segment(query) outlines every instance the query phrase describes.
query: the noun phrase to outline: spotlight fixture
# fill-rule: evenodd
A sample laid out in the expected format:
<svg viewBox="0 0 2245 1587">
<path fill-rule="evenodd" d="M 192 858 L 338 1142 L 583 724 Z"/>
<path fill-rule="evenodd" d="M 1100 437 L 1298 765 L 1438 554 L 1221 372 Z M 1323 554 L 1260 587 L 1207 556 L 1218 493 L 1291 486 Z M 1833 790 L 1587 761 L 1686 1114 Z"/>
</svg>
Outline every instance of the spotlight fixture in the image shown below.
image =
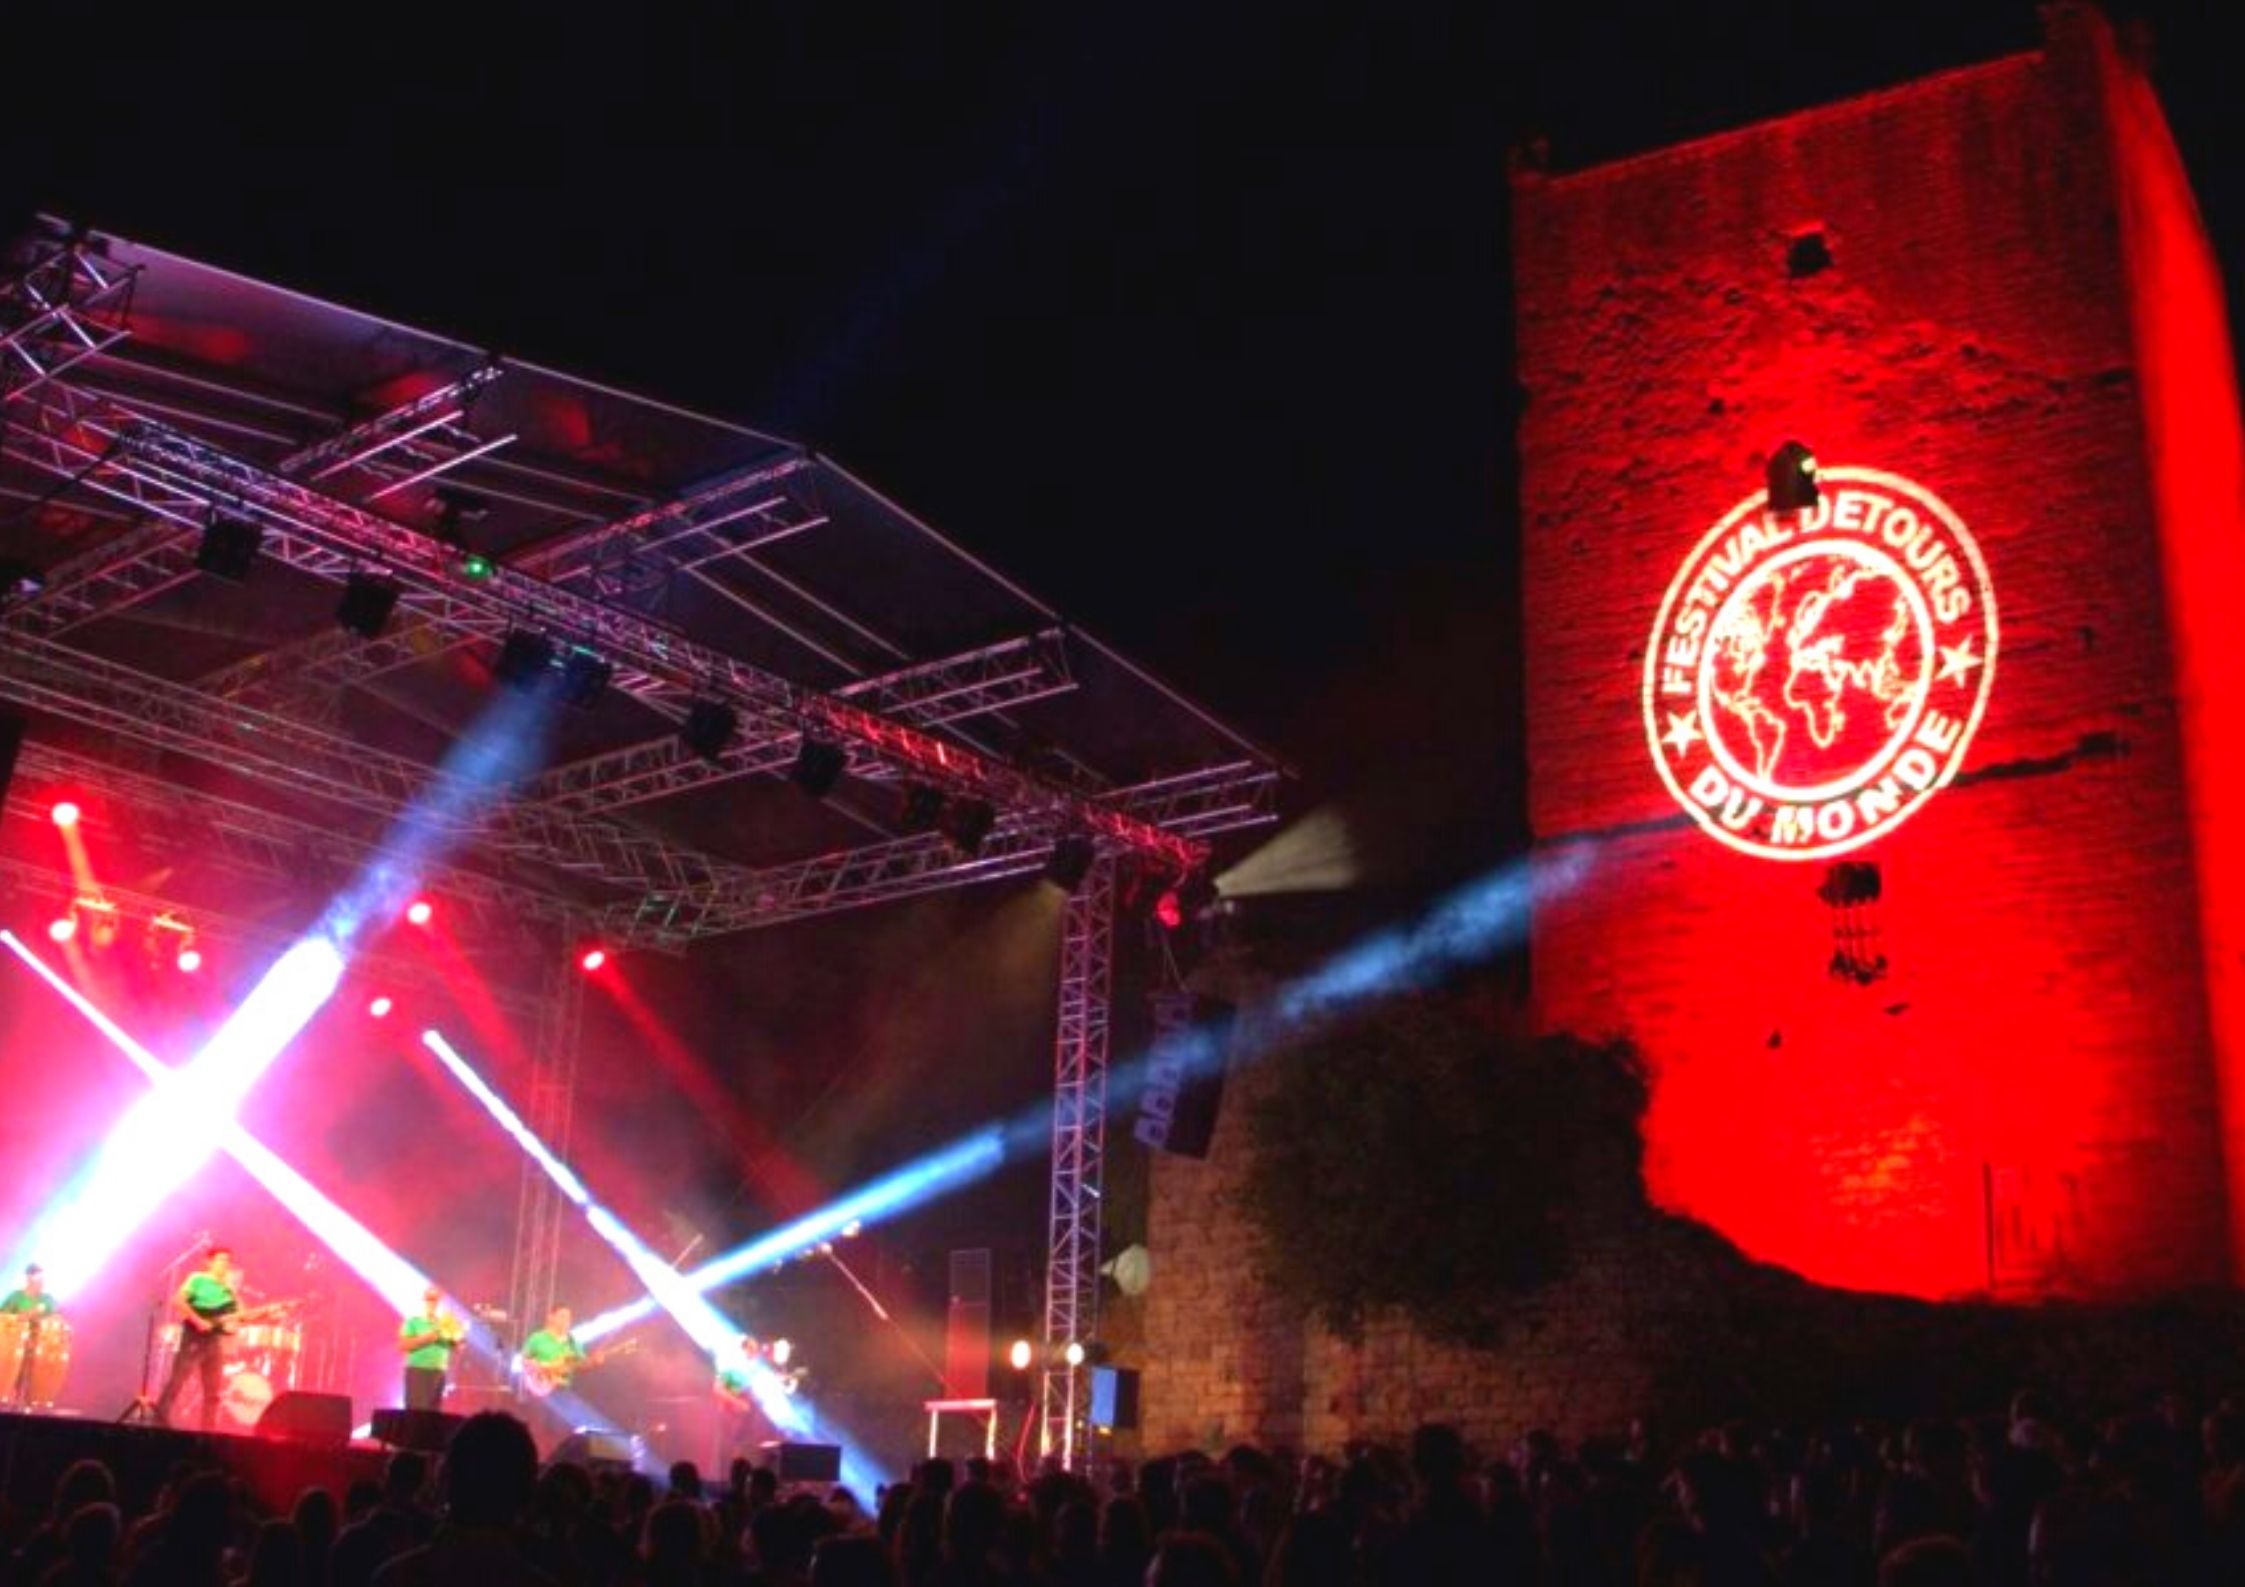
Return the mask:
<svg viewBox="0 0 2245 1587">
<path fill-rule="evenodd" d="M 203 961 L 200 950 L 190 945 L 180 949 L 175 958 L 175 966 L 182 974 L 194 974 L 201 968 Z"/>
<path fill-rule="evenodd" d="M 791 782 L 813 799 L 822 799 L 832 792 L 846 770 L 847 754 L 839 745 L 805 736 L 801 740 L 795 760 L 788 775 Z"/>
<path fill-rule="evenodd" d="M 400 598 L 401 590 L 397 583 L 389 579 L 366 573 L 353 573 L 348 579 L 336 611 L 337 620 L 342 629 L 368 639 L 377 638 L 387 624 Z"/>
<path fill-rule="evenodd" d="M 538 634 L 517 629 L 506 636 L 493 673 L 500 683 L 519 690 L 527 690 L 535 685 L 553 664 L 555 653 L 553 642 Z"/>
<path fill-rule="evenodd" d="M 1065 1347 L 1064 1358 L 1067 1365 L 1072 1368 L 1082 1367 L 1086 1358 L 1086 1351 L 1083 1343 L 1072 1341 Z"/>
<path fill-rule="evenodd" d="M 467 526 L 480 521 L 489 514 L 489 503 L 480 496 L 452 485 L 438 485 L 433 493 L 438 509 L 437 520 L 431 531 L 433 539 L 459 553 L 455 568 L 466 579 L 480 581 L 489 579 L 495 570 L 493 562 L 470 545 Z"/>
<path fill-rule="evenodd" d="M 373 1019 L 384 1019 L 391 1013 L 394 1006 L 392 999 L 386 995 L 376 995 L 367 1005 L 367 1014 Z"/>
<path fill-rule="evenodd" d="M 433 917 L 433 907 L 427 899 L 415 899 L 405 909 L 405 918 L 411 925 L 424 926 L 428 925 Z"/>
<path fill-rule="evenodd" d="M 1069 833 L 1056 841 L 1046 864 L 1044 877 L 1071 895 L 1081 887 L 1097 857 L 1094 842 L 1082 833 Z"/>
<path fill-rule="evenodd" d="M 44 575 L 33 563 L 17 558 L 0 558 L 0 599 L 33 597 L 43 592 L 45 587 Z"/>
<path fill-rule="evenodd" d="M 985 800 L 971 799 L 954 802 L 943 814 L 940 824 L 943 834 L 965 855 L 971 857 L 979 852 L 995 823 L 996 813 L 992 805 Z"/>
<path fill-rule="evenodd" d="M 53 805 L 50 812 L 51 820 L 57 828 L 68 830 L 78 825 L 82 816 L 81 806 L 71 800 L 62 800 Z"/>
<path fill-rule="evenodd" d="M 594 704 L 607 687 L 613 675 L 613 664 L 592 652 L 579 648 L 572 648 L 562 660 L 560 691 L 562 700 L 574 707 L 588 708 Z"/>
<path fill-rule="evenodd" d="M 1034 1348 L 1030 1340 L 1018 1337 L 1011 1345 L 1008 1354 L 1009 1365 L 1017 1372 L 1027 1372 L 1034 1362 Z"/>
<path fill-rule="evenodd" d="M 944 797 L 940 789 L 924 784 L 909 784 L 904 787 L 902 804 L 898 819 L 899 830 L 904 834 L 913 835 L 935 830 L 943 809 Z"/>
<path fill-rule="evenodd" d="M 58 917 L 51 921 L 47 929 L 48 939 L 57 944 L 66 944 L 73 940 L 77 933 L 77 921 L 71 914 Z"/>
<path fill-rule="evenodd" d="M 1803 511 L 1814 507 L 1819 500 L 1818 467 L 1815 457 L 1807 446 L 1797 441 L 1789 440 L 1782 444 L 1770 458 L 1767 469 L 1767 505 L 1772 512 Z"/>
<path fill-rule="evenodd" d="M 261 527 L 253 521 L 237 517 L 214 516 L 204 530 L 195 561 L 200 570 L 238 583 L 246 579 L 260 551 L 263 535 Z"/>
<path fill-rule="evenodd" d="M 1159 893 L 1152 910 L 1152 919 L 1165 931 L 1174 932 L 1180 929 L 1185 922 L 1186 910 L 1177 888 L 1168 888 Z"/>
<path fill-rule="evenodd" d="M 789 1339 L 782 1337 L 773 1340 L 769 1348 L 769 1356 L 773 1365 L 785 1368 L 792 1356 L 792 1344 Z"/>
<path fill-rule="evenodd" d="M 686 718 L 681 728 L 681 737 L 688 749 L 701 758 L 714 763 L 720 760 L 737 735 L 739 727 L 737 714 L 731 706 L 717 700 L 697 699 L 690 704 Z"/>
<path fill-rule="evenodd" d="M 605 948 L 594 946 L 583 951 L 579 958 L 580 968 L 589 974 L 602 969 L 607 962 L 608 956 Z"/>
</svg>

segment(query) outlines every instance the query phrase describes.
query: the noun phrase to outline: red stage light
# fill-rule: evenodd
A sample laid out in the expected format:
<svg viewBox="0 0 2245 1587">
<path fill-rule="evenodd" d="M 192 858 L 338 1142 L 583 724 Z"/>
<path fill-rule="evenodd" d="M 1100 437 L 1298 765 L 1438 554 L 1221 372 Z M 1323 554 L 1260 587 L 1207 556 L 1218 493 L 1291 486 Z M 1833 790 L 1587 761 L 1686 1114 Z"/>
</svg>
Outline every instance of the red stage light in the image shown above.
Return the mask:
<svg viewBox="0 0 2245 1587">
<path fill-rule="evenodd" d="M 587 972 L 598 972 L 607 962 L 606 950 L 597 946 L 584 951 L 580 958 L 580 967 Z"/>
<path fill-rule="evenodd" d="M 183 973 L 192 974 L 198 971 L 202 964 L 202 956 L 197 948 L 185 947 L 180 950 L 175 959 L 178 970 Z"/>
<path fill-rule="evenodd" d="M 76 935 L 77 923 L 74 917 L 65 916 L 57 918 L 50 923 L 48 930 L 49 939 L 58 944 L 68 943 Z"/>
<path fill-rule="evenodd" d="M 1176 889 L 1164 890 L 1157 900 L 1153 912 L 1154 919 L 1164 930 L 1177 931 L 1184 924 L 1184 913 L 1182 901 Z"/>
<path fill-rule="evenodd" d="M 433 918 L 433 906 L 425 899 L 415 899 L 407 908 L 405 914 L 407 921 L 416 926 L 426 926 Z"/>
<path fill-rule="evenodd" d="M 385 995 L 378 995 L 371 1000 L 367 1006 L 367 1012 L 370 1017 L 378 1019 L 387 1017 L 394 1006 L 391 998 Z"/>
<path fill-rule="evenodd" d="M 52 821 L 58 828 L 67 829 L 75 827 L 80 822 L 82 811 L 78 804 L 69 800 L 62 800 L 53 805 L 50 812 Z"/>
</svg>

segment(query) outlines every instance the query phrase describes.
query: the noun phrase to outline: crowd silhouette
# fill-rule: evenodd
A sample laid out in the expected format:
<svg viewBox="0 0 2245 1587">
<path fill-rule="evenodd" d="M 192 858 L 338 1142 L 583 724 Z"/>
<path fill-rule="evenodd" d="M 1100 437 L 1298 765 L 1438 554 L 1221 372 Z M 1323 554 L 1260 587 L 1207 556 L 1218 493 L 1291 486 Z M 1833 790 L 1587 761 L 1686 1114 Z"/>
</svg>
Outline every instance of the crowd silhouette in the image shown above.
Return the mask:
<svg viewBox="0 0 2245 1587">
<path fill-rule="evenodd" d="M 681 1463 L 663 1481 L 615 1468 L 540 1463 L 528 1429 L 503 1412 L 469 1418 L 441 1460 L 396 1453 L 381 1483 L 305 1493 L 288 1516 L 261 1515 L 242 1487 L 217 1470 L 175 1469 L 146 1515 L 126 1516 L 107 1468 L 85 1460 L 63 1472 L 44 1515 L 6 1515 L 0 1587 L 941 1587 L 1861 1587 L 2206 1587 L 2245 1582 L 2245 1412 L 2226 1402 L 2203 1414 L 2179 1398 L 2092 1423 L 2029 1391 L 1998 1415 L 1888 1426 L 1859 1420 L 1803 1429 L 1731 1424 L 1665 1446 L 1648 1425 L 1574 1445 L 1533 1430 L 1504 1451 L 1476 1452 L 1448 1425 L 1421 1426 L 1402 1448 L 1367 1444 L 1330 1459 L 1244 1446 L 1105 1465 L 1097 1474 L 1018 1474 L 1002 1461 L 927 1462 L 865 1503 L 844 1488 L 784 1488 L 771 1470 L 736 1461 L 720 1483 Z"/>
</svg>

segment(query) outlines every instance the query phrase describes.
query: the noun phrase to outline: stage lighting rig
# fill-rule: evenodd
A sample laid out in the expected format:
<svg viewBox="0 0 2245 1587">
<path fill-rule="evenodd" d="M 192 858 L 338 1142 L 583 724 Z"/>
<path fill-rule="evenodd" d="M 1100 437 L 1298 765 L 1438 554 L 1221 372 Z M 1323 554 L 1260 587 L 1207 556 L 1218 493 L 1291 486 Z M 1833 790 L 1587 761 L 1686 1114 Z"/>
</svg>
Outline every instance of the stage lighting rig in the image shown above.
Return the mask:
<svg viewBox="0 0 2245 1587">
<path fill-rule="evenodd" d="M 582 709 L 594 705 L 612 680 L 614 668 L 612 663 L 588 650 L 573 647 L 561 661 L 560 696 L 566 704 Z"/>
<path fill-rule="evenodd" d="M 494 668 L 496 680 L 512 688 L 525 691 L 533 687 L 553 665 L 556 653 L 553 642 L 541 635 L 523 630 L 513 630 L 506 637 Z"/>
<path fill-rule="evenodd" d="M 77 803 L 66 799 L 57 802 L 51 807 L 50 816 L 53 823 L 59 829 L 68 830 L 77 826 L 81 822 L 83 811 Z"/>
<path fill-rule="evenodd" d="M 789 780 L 811 799 L 823 799 L 837 786 L 847 768 L 847 755 L 840 745 L 806 736 L 800 742 L 796 758 L 789 772 Z"/>
<path fill-rule="evenodd" d="M 0 603 L 12 599 L 26 599 L 43 593 L 45 586 L 45 576 L 37 566 L 22 558 L 0 558 Z"/>
<path fill-rule="evenodd" d="M 1773 512 L 1804 511 L 1814 508 L 1819 499 L 1818 464 L 1811 450 L 1799 441 L 1789 440 L 1781 444 L 1767 465 L 1767 502 Z"/>
<path fill-rule="evenodd" d="M 432 537 L 457 553 L 456 570 L 465 578 L 478 581 L 490 578 L 495 570 L 492 561 L 472 546 L 468 527 L 482 521 L 489 514 L 489 504 L 483 497 L 451 485 L 438 485 L 432 493 L 438 509 L 436 521 L 431 531 Z"/>
<path fill-rule="evenodd" d="M 245 518 L 214 514 L 204 530 L 195 559 L 197 569 L 234 582 L 246 580 L 259 554 L 263 539 L 263 530 L 256 522 Z"/>
<path fill-rule="evenodd" d="M 1047 879 L 1069 894 L 1075 893 L 1083 884 L 1097 858 L 1096 847 L 1089 835 L 1072 833 L 1063 836 L 1056 842 L 1047 861 L 1044 874 Z"/>
<path fill-rule="evenodd" d="M 393 580 L 367 573 L 353 573 L 348 579 L 336 612 L 337 621 L 343 629 L 367 639 L 377 638 L 388 622 L 401 596 L 400 586 Z"/>
<path fill-rule="evenodd" d="M 720 701 L 698 698 L 692 702 L 680 731 L 682 740 L 689 750 L 706 761 L 719 762 L 739 732 L 738 715 L 732 707 Z"/>
<path fill-rule="evenodd" d="M 898 817 L 899 831 L 908 836 L 934 831 L 943 812 L 944 796 L 939 789 L 927 784 L 906 784 L 903 788 L 901 806 Z"/>
<path fill-rule="evenodd" d="M 965 856 L 972 857 L 979 852 L 996 822 L 996 811 L 988 801 L 979 799 L 955 801 L 944 811 L 940 823 L 943 834 Z"/>
<path fill-rule="evenodd" d="M 168 964 L 185 974 L 195 974 L 202 966 L 203 960 L 193 925 L 169 910 L 155 916 L 149 921 L 143 946 L 151 967 L 159 968 Z"/>
</svg>

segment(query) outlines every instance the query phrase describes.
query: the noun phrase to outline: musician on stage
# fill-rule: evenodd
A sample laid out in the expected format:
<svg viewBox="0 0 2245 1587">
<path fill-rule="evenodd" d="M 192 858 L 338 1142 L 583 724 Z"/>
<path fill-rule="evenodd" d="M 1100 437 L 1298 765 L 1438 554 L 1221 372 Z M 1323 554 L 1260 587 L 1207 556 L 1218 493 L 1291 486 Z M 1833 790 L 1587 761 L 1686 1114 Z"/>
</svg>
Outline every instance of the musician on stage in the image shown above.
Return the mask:
<svg viewBox="0 0 2245 1587">
<path fill-rule="evenodd" d="M 404 1404 L 407 1409 L 440 1410 L 451 1356 L 466 1338 L 463 1326 L 441 1310 L 442 1292 L 433 1284 L 424 1292 L 424 1311 L 405 1317 L 397 1338 L 404 1355 Z"/>
<path fill-rule="evenodd" d="M 580 1367 L 587 1362 L 587 1354 L 572 1336 L 573 1314 L 568 1306 L 555 1306 L 549 1311 L 543 1328 L 532 1333 L 524 1342 L 521 1353 L 526 1372 L 548 1388 L 568 1388 Z"/>
<path fill-rule="evenodd" d="M 202 1393 L 201 1418 L 204 1431 L 215 1429 L 222 1394 L 226 1320 L 240 1310 L 238 1295 L 242 1275 L 230 1248 L 214 1245 L 207 1254 L 205 1266 L 190 1276 L 172 1299 L 172 1311 L 181 1324 L 178 1345 L 167 1380 L 153 1410 L 157 1425 L 169 1426 L 172 1406 L 191 1375 L 198 1378 Z"/>
<path fill-rule="evenodd" d="M 43 1269 L 35 1262 L 24 1269 L 24 1281 L 21 1287 L 11 1291 L 0 1301 L 0 1314 L 36 1314 L 40 1316 L 52 1315 L 57 1309 L 55 1300 L 44 1291 Z"/>
</svg>

